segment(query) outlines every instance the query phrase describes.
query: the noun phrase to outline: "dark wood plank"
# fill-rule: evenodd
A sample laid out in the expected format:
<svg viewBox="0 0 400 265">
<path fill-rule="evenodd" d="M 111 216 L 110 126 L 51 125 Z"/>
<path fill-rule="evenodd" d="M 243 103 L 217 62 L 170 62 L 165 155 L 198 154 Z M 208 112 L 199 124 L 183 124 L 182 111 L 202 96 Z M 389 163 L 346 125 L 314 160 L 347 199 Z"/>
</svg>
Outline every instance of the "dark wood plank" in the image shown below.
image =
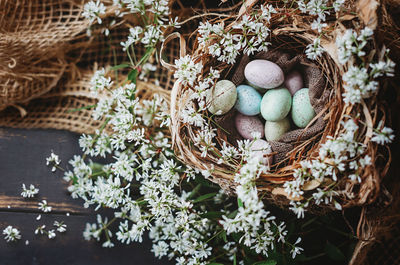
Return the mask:
<svg viewBox="0 0 400 265">
<path fill-rule="evenodd" d="M 151 252 L 151 242 L 146 238 L 142 244 L 137 243 L 129 245 L 116 244 L 116 248 L 108 249 L 102 248 L 99 242 L 89 242 L 84 240 L 82 233 L 87 222 L 95 222 L 97 212 L 83 207 L 81 200 L 75 200 L 70 197 L 67 191 L 67 184 L 62 179 L 62 172 L 52 173 L 45 163 L 45 158 L 49 156 L 51 150 L 60 155 L 63 167 L 67 167 L 67 161 L 75 154 L 79 154 L 79 148 L 77 143 L 78 135 L 66 131 L 46 130 L 27 130 L 0 128 L 0 233 L 8 224 L 16 227 L 21 231 L 22 239 L 17 242 L 7 243 L 1 234 L 0 243 L 0 265 L 37 265 L 41 264 L 58 265 L 87 265 L 94 264 L 98 265 L 119 264 L 172 264 L 167 260 L 157 260 Z M 43 235 L 35 235 L 34 231 L 38 226 L 43 224 L 50 228 L 55 220 L 64 222 L 68 226 L 65 234 L 57 233 L 56 238 L 51 240 Z M 32 199 L 25 199 L 20 196 L 22 183 L 36 185 L 40 190 L 38 196 Z M 52 209 L 52 213 L 44 213 L 38 210 L 38 202 L 45 198 Z M 40 220 L 35 220 L 39 214 L 43 215 Z M 107 213 L 100 211 L 107 216 Z M 28 240 L 29 244 L 24 243 Z"/>
</svg>

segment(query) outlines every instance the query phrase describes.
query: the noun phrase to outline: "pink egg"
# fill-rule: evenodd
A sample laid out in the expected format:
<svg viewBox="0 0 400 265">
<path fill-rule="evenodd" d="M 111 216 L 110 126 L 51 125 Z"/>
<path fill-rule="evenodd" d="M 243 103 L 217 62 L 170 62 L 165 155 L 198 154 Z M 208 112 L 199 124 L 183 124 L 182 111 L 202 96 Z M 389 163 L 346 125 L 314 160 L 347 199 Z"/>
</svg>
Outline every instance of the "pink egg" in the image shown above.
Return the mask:
<svg viewBox="0 0 400 265">
<path fill-rule="evenodd" d="M 266 60 L 261 59 L 257 59 L 250 62 L 245 66 L 244 73 L 245 77 L 249 84 L 255 88 L 260 89 L 270 89 L 278 87 L 284 82 L 284 74 L 282 70 L 276 63 Z"/>
<path fill-rule="evenodd" d="M 259 139 L 255 141 L 254 142 L 251 147 L 254 156 L 256 156 L 260 158 L 263 164 L 271 166 L 273 162 L 273 157 L 272 155 L 268 156 L 272 151 L 272 149 L 270 145 L 267 141 L 260 139 Z"/>
<path fill-rule="evenodd" d="M 257 116 L 247 116 L 240 113 L 237 113 L 236 117 L 235 118 L 235 122 L 236 128 L 239 133 L 243 138 L 252 140 L 253 139 L 254 139 L 252 135 L 253 132 L 258 132 L 262 135 L 261 136 L 260 138 L 264 137 L 264 126 L 263 124 Z"/>
<path fill-rule="evenodd" d="M 299 71 L 295 70 L 294 70 L 287 75 L 284 82 L 285 87 L 288 89 L 292 96 L 299 90 L 302 88 L 303 88 L 303 80 L 302 76 Z"/>
</svg>

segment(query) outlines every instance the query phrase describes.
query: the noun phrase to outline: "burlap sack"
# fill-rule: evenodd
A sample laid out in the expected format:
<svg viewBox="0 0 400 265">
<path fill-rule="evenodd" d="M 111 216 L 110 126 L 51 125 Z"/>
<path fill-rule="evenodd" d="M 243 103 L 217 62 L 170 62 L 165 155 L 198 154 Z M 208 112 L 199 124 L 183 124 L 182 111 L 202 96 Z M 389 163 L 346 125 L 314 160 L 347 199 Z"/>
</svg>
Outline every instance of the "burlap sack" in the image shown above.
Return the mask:
<svg viewBox="0 0 400 265">
<path fill-rule="evenodd" d="M 304 80 L 304 87 L 309 87 L 309 94 L 311 103 L 317 115 L 323 111 L 328 99 L 329 91 L 326 87 L 326 83 L 324 80 L 324 76 L 318 67 L 305 58 L 304 55 L 294 55 L 276 50 L 267 52 L 261 52 L 251 57 L 243 55 L 235 68 L 232 72 L 232 75 L 228 77 L 235 85 L 239 85 L 245 83 L 244 73 L 244 69 L 248 62 L 255 59 L 265 59 L 276 63 L 281 67 L 285 75 L 295 69 L 301 72 Z M 286 158 L 287 153 L 293 149 L 294 145 L 314 136 L 323 130 L 325 124 L 322 114 L 308 128 L 302 129 L 294 129 L 285 134 L 277 141 L 270 141 L 271 147 L 276 154 L 274 157 L 275 163 L 278 163 Z M 224 139 L 228 139 L 232 144 L 236 144 L 236 140 L 242 139 L 235 128 L 234 121 L 235 110 L 232 111 L 217 120 L 220 124 L 231 133 L 224 137 L 224 132 L 219 128 L 218 135 Z M 296 128 L 292 123 L 291 129 Z"/>
<path fill-rule="evenodd" d="M 10 105 L 26 102 L 47 92 L 54 88 L 64 72 L 68 63 L 65 59 L 65 45 L 86 29 L 89 23 L 81 17 L 83 1 L 41 0 L 0 0 L 0 110 Z"/>
</svg>

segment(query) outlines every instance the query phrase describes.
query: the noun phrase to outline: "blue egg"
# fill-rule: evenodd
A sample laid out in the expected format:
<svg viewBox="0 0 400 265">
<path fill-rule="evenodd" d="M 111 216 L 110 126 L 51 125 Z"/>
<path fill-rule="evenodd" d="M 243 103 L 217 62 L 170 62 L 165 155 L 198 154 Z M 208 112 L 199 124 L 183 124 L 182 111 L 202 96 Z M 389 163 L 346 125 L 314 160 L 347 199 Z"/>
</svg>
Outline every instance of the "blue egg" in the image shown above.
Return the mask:
<svg viewBox="0 0 400 265">
<path fill-rule="evenodd" d="M 235 106 L 236 109 L 241 113 L 248 116 L 252 116 L 256 115 L 260 113 L 260 108 L 262 97 L 257 90 L 250 86 L 246 85 L 240 85 L 238 86 L 237 87 L 237 100 Z"/>
</svg>

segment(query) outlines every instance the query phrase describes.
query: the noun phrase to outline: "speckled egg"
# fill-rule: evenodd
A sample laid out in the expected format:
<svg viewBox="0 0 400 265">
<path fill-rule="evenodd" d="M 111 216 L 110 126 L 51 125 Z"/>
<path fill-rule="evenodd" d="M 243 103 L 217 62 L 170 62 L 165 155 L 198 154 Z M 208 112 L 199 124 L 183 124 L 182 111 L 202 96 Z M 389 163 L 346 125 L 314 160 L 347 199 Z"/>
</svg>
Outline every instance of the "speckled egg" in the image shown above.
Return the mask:
<svg viewBox="0 0 400 265">
<path fill-rule="evenodd" d="M 296 70 L 295 70 L 291 72 L 285 77 L 284 86 L 288 89 L 292 96 L 299 90 L 302 88 L 303 88 L 303 80 L 302 76 L 300 72 Z"/>
<path fill-rule="evenodd" d="M 263 124 L 260 119 L 256 116 L 250 116 L 244 115 L 238 112 L 235 118 L 235 122 L 236 128 L 240 135 L 244 138 L 253 140 L 254 138 L 251 133 L 257 132 L 261 135 L 260 138 L 264 137 L 264 128 Z"/>
<path fill-rule="evenodd" d="M 281 85 L 284 81 L 284 74 L 281 68 L 276 64 L 272 62 L 267 60 L 258 59 L 250 62 L 246 65 L 244 72 L 245 77 L 248 83 L 258 89 L 268 89 L 275 88 Z"/>
<path fill-rule="evenodd" d="M 268 121 L 278 121 L 284 119 L 290 111 L 291 107 L 292 99 L 289 91 L 285 88 L 279 88 L 277 89 L 272 89 L 267 91 L 264 95 L 261 102 L 261 113 L 264 119 Z"/>
<path fill-rule="evenodd" d="M 251 147 L 252 153 L 255 156 L 259 157 L 264 165 L 272 165 L 273 161 L 273 156 L 266 156 L 272 152 L 272 149 L 269 143 L 266 141 L 262 139 L 257 139 L 259 140 L 254 141 Z"/>
<path fill-rule="evenodd" d="M 250 86 L 246 85 L 239 85 L 237 88 L 237 101 L 235 107 L 239 112 L 243 114 L 248 116 L 252 116 L 256 115 L 260 113 L 260 105 L 262 97 L 261 96 L 257 90 Z"/>
<path fill-rule="evenodd" d="M 303 88 L 296 92 L 296 93 L 293 98 L 292 108 L 291 115 L 293 121 L 295 125 L 301 128 L 302 128 L 306 127 L 309 123 L 315 116 L 316 114 L 310 102 L 309 92 L 309 88 Z"/>
<path fill-rule="evenodd" d="M 276 141 L 280 138 L 287 132 L 290 130 L 290 122 L 288 118 L 287 117 L 279 121 L 274 122 L 270 121 L 266 121 L 265 126 L 265 138 L 269 141 Z"/>
<path fill-rule="evenodd" d="M 235 84 L 228 80 L 221 80 L 215 83 L 215 87 L 208 90 L 206 101 L 207 103 L 208 109 L 212 114 L 221 115 L 225 114 L 235 105 L 237 97 L 237 90 Z"/>
</svg>

